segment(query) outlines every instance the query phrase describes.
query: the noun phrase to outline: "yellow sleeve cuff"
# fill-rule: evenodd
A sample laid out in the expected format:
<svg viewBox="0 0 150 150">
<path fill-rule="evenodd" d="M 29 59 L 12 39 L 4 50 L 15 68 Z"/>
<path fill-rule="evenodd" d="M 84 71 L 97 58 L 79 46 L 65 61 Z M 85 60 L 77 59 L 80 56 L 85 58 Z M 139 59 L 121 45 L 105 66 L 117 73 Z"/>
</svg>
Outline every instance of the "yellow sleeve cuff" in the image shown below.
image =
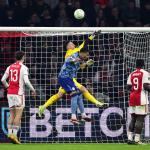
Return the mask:
<svg viewBox="0 0 150 150">
<path fill-rule="evenodd" d="M 88 37 L 90 40 L 93 40 L 95 36 L 93 35 L 92 35 Z"/>
</svg>

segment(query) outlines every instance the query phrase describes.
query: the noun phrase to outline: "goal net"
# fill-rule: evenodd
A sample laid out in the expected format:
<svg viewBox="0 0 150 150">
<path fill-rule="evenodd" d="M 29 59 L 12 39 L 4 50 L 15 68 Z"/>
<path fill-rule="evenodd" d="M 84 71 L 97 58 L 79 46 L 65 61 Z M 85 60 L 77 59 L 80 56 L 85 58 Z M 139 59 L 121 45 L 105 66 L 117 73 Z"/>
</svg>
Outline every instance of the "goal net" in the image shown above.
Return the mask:
<svg viewBox="0 0 150 150">
<path fill-rule="evenodd" d="M 21 142 L 26 143 L 54 143 L 58 142 L 61 143 L 94 143 L 124 143 L 127 139 L 127 135 L 126 133 L 130 116 L 128 113 L 128 93 L 126 87 L 127 78 L 130 72 L 135 69 L 135 62 L 137 58 L 143 58 L 147 64 L 145 69 L 149 70 L 150 46 L 150 32 L 140 32 L 110 31 L 102 31 L 102 33 L 95 37 L 94 40 L 89 43 L 88 48 L 90 52 L 90 58 L 95 61 L 94 65 L 85 70 L 79 70 L 77 80 L 81 83 L 99 100 L 103 100 L 110 105 L 108 108 L 98 108 L 93 104 L 84 99 L 83 98 L 85 110 L 88 116 L 92 118 L 93 122 L 87 122 L 83 125 L 75 126 L 70 123 L 71 112 L 70 109 L 70 99 L 69 95 L 66 95 L 61 99 L 46 109 L 44 115 L 40 118 L 37 113 L 39 105 L 43 105 L 48 98 L 57 92 L 59 87 L 57 77 L 61 67 L 63 64 L 66 51 L 64 44 L 67 41 L 73 41 L 78 46 L 90 35 L 96 30 L 94 29 L 90 29 L 86 31 L 68 30 L 64 31 L 45 30 L 41 31 L 39 30 L 30 32 L 26 31 L 6 32 L 0 32 L 0 67 L 1 71 L 0 75 L 2 76 L 7 66 L 14 62 L 14 53 L 18 50 L 23 50 L 26 54 L 26 59 L 25 64 L 29 69 L 30 77 L 31 81 L 37 92 L 36 100 L 31 96 L 30 92 L 26 87 L 26 106 L 23 115 L 21 124 L 20 137 Z M 6 133 L 7 135 L 7 124 L 9 113 L 6 95 L 2 86 L 0 84 L 0 112 L 1 124 L 0 141 L 7 142 Z M 142 139 L 149 142 L 150 134 L 149 126 L 150 128 L 149 114 L 145 120 L 144 129 L 142 135 Z M 77 114 L 80 118 L 80 113 Z"/>
</svg>

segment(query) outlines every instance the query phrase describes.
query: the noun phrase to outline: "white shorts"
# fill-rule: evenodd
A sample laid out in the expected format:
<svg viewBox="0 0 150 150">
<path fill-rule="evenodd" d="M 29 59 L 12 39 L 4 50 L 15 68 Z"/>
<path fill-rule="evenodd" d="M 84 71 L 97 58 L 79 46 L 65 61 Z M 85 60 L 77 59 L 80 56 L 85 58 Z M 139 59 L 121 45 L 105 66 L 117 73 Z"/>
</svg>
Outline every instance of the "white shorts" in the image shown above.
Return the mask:
<svg viewBox="0 0 150 150">
<path fill-rule="evenodd" d="M 8 103 L 9 107 L 10 108 L 14 106 L 16 107 L 20 107 L 24 108 L 25 106 L 25 99 L 24 95 L 19 96 L 21 95 L 9 94 L 7 94 Z"/>
<path fill-rule="evenodd" d="M 148 114 L 148 105 L 143 105 L 139 106 L 130 106 L 129 109 L 129 113 L 132 114 L 134 113 L 138 115 L 139 114 L 140 115 L 144 115 Z"/>
</svg>

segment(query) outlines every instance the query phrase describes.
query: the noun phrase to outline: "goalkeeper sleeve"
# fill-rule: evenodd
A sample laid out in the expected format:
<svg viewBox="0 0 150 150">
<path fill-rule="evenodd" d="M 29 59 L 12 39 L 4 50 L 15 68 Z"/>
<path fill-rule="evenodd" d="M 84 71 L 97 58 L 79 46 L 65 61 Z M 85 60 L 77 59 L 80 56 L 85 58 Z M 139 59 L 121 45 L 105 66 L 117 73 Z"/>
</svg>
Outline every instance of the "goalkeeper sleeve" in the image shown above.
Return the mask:
<svg viewBox="0 0 150 150">
<path fill-rule="evenodd" d="M 100 30 L 95 32 L 91 35 L 79 46 L 80 50 L 89 44 L 89 42 L 93 40 L 97 34 L 98 36 L 98 34 L 102 32 Z"/>
</svg>

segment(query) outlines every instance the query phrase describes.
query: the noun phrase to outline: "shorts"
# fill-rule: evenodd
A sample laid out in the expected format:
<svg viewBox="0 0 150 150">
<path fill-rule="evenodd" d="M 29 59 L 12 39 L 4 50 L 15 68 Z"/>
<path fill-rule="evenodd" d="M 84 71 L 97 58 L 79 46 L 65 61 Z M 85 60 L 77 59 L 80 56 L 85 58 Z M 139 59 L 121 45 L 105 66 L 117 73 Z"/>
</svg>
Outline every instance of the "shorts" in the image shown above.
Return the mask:
<svg viewBox="0 0 150 150">
<path fill-rule="evenodd" d="M 142 115 L 147 115 L 148 113 L 148 105 L 142 105 L 140 106 L 130 106 L 129 109 L 129 113 L 131 114 L 135 113 L 133 114 Z"/>
<path fill-rule="evenodd" d="M 68 78 L 63 78 L 59 77 L 58 80 L 59 83 L 62 88 L 68 93 L 72 93 L 73 92 L 78 91 L 78 89 L 73 80 L 74 79 Z"/>
<path fill-rule="evenodd" d="M 78 89 L 79 89 L 83 86 L 78 82 L 76 82 L 78 81 L 74 78 L 73 77 L 73 81 Z M 59 92 L 63 93 L 61 94 L 66 94 L 67 93 L 61 86 L 59 89 Z"/>
<path fill-rule="evenodd" d="M 25 99 L 24 95 L 19 95 L 11 94 L 7 94 L 8 103 L 9 107 L 10 108 L 15 106 L 16 107 L 20 107 L 24 108 L 25 106 Z"/>
</svg>

